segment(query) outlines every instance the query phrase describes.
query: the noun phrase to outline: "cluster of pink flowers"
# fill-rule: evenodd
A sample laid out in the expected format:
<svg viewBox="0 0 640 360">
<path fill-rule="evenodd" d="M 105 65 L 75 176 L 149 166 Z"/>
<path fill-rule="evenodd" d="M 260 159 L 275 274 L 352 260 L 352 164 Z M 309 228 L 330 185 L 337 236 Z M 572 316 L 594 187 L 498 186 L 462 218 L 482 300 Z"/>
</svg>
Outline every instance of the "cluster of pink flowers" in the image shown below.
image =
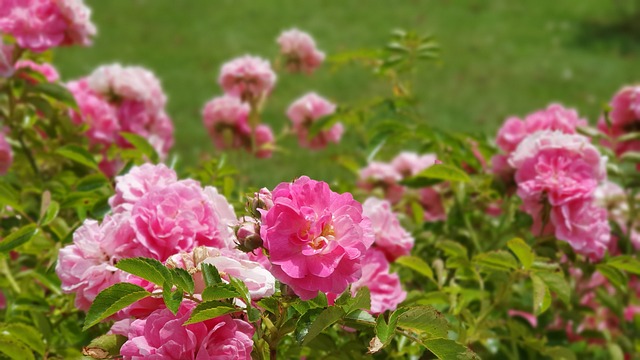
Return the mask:
<svg viewBox="0 0 640 360">
<path fill-rule="evenodd" d="M 90 76 L 68 83 L 68 88 L 74 96 L 78 105 L 79 111 L 71 113 L 72 119 L 75 123 L 88 125 L 87 135 L 92 146 L 100 151 L 106 152 L 109 146 L 115 144 L 121 147 L 131 146 L 119 133 L 124 132 L 134 133 L 146 138 L 163 159 L 173 145 L 173 124 L 165 111 L 166 97 L 162 90 L 159 80 L 149 71 L 140 67 L 124 67 L 118 64 L 99 67 Z M 112 176 L 119 170 L 118 160 L 110 161 L 105 157 L 100 167 L 107 175 Z"/>
<path fill-rule="evenodd" d="M 13 153 L 10 145 L 7 141 L 3 133 L 0 130 L 0 175 L 4 175 L 7 173 L 13 162 Z"/>
<path fill-rule="evenodd" d="M 580 135 L 547 130 L 537 132 L 525 138 L 511 154 L 509 164 L 516 170 L 515 179 L 518 186 L 517 195 L 523 199 L 523 209 L 534 218 L 533 232 L 539 234 L 554 234 L 558 239 L 566 241 L 579 253 L 598 259 L 602 257 L 610 242 L 610 232 L 606 210 L 596 205 L 594 195 L 596 188 L 606 177 L 606 160 L 590 142 L 588 138 Z"/>
<path fill-rule="evenodd" d="M 226 63 L 222 66 L 218 81 L 225 94 L 237 97 L 246 102 L 253 103 L 259 102 L 271 92 L 275 84 L 277 77 L 268 61 L 258 57 L 246 55 L 235 59 Z"/>
<path fill-rule="evenodd" d="M 528 115 L 523 119 L 516 117 L 509 117 L 498 131 L 496 142 L 498 146 L 504 153 L 496 155 L 491 159 L 493 172 L 505 182 L 509 184 L 513 181 L 514 170 L 509 164 L 508 160 L 510 155 L 527 136 L 539 131 L 545 130 L 558 131 L 567 134 L 575 134 L 577 126 L 587 126 L 587 120 L 580 118 L 576 110 L 572 109 L 568 109 L 558 104 L 551 104 L 545 109 L 537 111 Z"/>
<path fill-rule="evenodd" d="M 284 57 L 287 70 L 291 72 L 304 72 L 309 74 L 316 70 L 321 65 L 326 55 L 321 51 L 317 49 L 314 39 L 308 34 L 297 29 L 292 29 L 287 31 L 282 32 L 277 41 L 280 47 L 280 52 Z"/>
<path fill-rule="evenodd" d="M 230 227 L 237 222 L 232 206 L 212 187 L 203 188 L 194 180 L 178 180 L 174 171 L 163 165 L 147 164 L 133 169 L 127 174 L 116 178 L 116 194 L 109 200 L 112 210 L 101 223 L 88 219 L 74 234 L 73 243 L 60 250 L 56 271 L 62 282 L 62 291 L 76 294 L 75 304 L 79 309 L 87 310 L 99 292 L 118 282 L 131 282 L 153 292 L 155 285 L 117 269 L 114 265 L 122 259 L 141 256 L 161 261 L 171 268 L 180 267 L 192 274 L 196 285 L 196 294 L 200 294 L 205 287 L 200 269 L 201 263 L 214 264 L 226 282 L 230 275 L 246 283 L 253 301 L 272 295 L 275 291 L 275 278 L 260 264 L 250 260 L 247 254 L 234 249 L 236 240 Z M 125 359 L 158 358 L 170 355 L 174 358 L 189 359 L 224 358 L 250 358 L 253 329 L 246 321 L 226 315 L 201 323 L 182 327 L 195 304 L 184 302 L 176 316 L 165 308 L 161 299 L 148 297 L 113 316 L 118 321 L 112 331 L 126 335 L 129 339 L 121 351 Z"/>
<path fill-rule="evenodd" d="M 81 45 L 85 46 L 91 44 L 91 37 L 95 35 L 96 29 L 90 20 L 90 9 L 86 7 L 82 0 L 5 0 L 0 3 L 0 32 L 13 36 L 20 47 L 36 52 L 40 52 L 56 46 L 71 45 Z"/>
<path fill-rule="evenodd" d="M 286 114 L 292 123 L 294 132 L 298 135 L 298 141 L 300 146 L 312 149 L 321 149 L 325 147 L 330 143 L 338 143 L 340 140 L 344 131 L 344 126 L 340 123 L 336 123 L 326 130 L 322 130 L 312 137 L 310 137 L 309 131 L 312 124 L 322 118 L 330 115 L 335 112 L 336 106 L 332 103 L 313 92 L 307 94 L 293 102 L 289 107 Z"/>
<path fill-rule="evenodd" d="M 598 123 L 598 128 L 604 133 L 609 136 L 611 140 L 604 143 L 612 148 L 618 156 L 630 151 L 640 151 L 640 140 L 636 138 L 624 141 L 620 141 L 617 139 L 626 134 L 640 131 L 640 86 L 626 86 L 616 93 L 610 103 L 611 109 L 609 114 L 610 122 L 610 126 L 605 120 L 603 116 Z"/>
<path fill-rule="evenodd" d="M 416 193 L 411 192 L 404 186 L 399 183 L 403 179 L 414 176 L 433 165 L 439 163 L 435 155 L 431 154 L 420 155 L 410 152 L 401 152 L 389 163 L 375 161 L 371 162 L 364 168 L 360 170 L 359 177 L 358 186 L 368 192 L 380 189 L 385 198 L 393 204 L 397 204 L 402 200 L 404 196 L 415 196 L 416 200 L 422 205 L 424 212 L 424 217 L 426 221 L 437 221 L 446 219 L 446 214 L 439 191 L 439 187 L 427 187 L 419 189 Z"/>
</svg>

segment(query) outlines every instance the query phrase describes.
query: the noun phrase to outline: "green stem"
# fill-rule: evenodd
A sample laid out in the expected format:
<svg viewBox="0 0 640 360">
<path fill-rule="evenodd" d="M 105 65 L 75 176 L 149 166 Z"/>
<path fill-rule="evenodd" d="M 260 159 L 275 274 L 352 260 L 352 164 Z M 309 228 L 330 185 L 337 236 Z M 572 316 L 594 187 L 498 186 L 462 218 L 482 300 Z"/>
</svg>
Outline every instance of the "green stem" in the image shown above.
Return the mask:
<svg viewBox="0 0 640 360">
<path fill-rule="evenodd" d="M 0 260 L 0 273 L 4 274 L 13 289 L 17 294 L 21 294 L 21 290 L 19 286 L 15 280 L 9 268 L 5 257 L 1 257 Z"/>
</svg>

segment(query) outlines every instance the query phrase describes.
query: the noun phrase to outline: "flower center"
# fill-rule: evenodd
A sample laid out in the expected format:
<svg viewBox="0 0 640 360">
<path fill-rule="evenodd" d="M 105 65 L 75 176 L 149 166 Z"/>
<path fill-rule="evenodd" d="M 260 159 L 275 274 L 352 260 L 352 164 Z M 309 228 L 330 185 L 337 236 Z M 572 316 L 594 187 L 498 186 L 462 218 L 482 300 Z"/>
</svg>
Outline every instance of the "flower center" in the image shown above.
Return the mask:
<svg viewBox="0 0 640 360">
<path fill-rule="evenodd" d="M 325 224 L 323 228 L 322 233 L 309 242 L 309 246 L 315 250 L 319 250 L 327 246 L 329 242 L 335 240 L 335 234 L 334 227 L 330 224 Z"/>
</svg>

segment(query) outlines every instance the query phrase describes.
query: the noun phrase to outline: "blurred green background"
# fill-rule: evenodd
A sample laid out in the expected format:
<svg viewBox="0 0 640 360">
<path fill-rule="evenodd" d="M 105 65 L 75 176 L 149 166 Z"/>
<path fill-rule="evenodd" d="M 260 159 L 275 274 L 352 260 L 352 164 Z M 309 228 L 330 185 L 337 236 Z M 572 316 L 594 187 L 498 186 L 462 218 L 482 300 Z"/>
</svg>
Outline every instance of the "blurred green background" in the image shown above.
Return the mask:
<svg viewBox="0 0 640 360">
<path fill-rule="evenodd" d="M 525 1 L 503 0 L 440 0 L 422 1 L 354 0 L 302 2 L 298 0 L 256 1 L 222 0 L 85 0 L 93 10 L 92 18 L 98 28 L 98 34 L 91 48 L 70 48 L 57 50 L 54 62 L 66 80 L 86 75 L 100 64 L 114 62 L 149 67 L 160 78 L 169 98 L 168 111 L 176 127 L 176 151 L 182 164 L 195 164 L 200 154 L 215 151 L 202 126 L 200 111 L 207 100 L 221 93 L 216 81 L 221 64 L 234 57 L 248 53 L 274 59 L 278 52 L 275 39 L 283 29 L 297 27 L 312 34 L 320 48 L 330 56 L 343 51 L 382 47 L 389 38 L 390 30 L 400 28 L 435 34 L 442 47 L 442 62 L 423 65 L 417 76 L 415 90 L 425 122 L 444 129 L 493 133 L 507 115 L 522 115 L 557 101 L 577 109 L 594 124 L 604 103 L 624 84 L 638 80 L 640 47 L 639 18 L 630 11 L 633 0 Z M 286 123 L 285 110 L 289 103 L 309 90 L 314 90 L 338 103 L 351 103 L 389 92 L 388 85 L 362 68 L 351 66 L 335 72 L 325 67 L 312 76 L 281 74 L 263 120 L 278 130 Z M 305 173 L 318 178 L 328 178 L 336 167 L 330 158 L 350 145 L 344 144 L 316 153 L 298 148 L 289 140 L 292 152 L 287 155 L 277 154 L 270 160 L 254 161 L 244 154 L 232 154 L 232 159 L 255 180 L 269 186 Z"/>
</svg>

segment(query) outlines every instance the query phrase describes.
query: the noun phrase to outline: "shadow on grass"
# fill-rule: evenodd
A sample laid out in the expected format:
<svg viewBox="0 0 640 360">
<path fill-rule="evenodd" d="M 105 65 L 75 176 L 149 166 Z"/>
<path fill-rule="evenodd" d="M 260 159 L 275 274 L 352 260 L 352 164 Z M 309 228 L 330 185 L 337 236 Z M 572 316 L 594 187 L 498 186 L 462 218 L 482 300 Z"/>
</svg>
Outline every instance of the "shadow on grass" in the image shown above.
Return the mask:
<svg viewBox="0 0 640 360">
<path fill-rule="evenodd" d="M 615 16 L 585 19 L 579 24 L 575 39 L 575 45 L 591 49 L 609 51 L 615 51 L 623 56 L 640 54 L 640 5 L 638 8 L 631 11 L 620 12 Z"/>
</svg>

